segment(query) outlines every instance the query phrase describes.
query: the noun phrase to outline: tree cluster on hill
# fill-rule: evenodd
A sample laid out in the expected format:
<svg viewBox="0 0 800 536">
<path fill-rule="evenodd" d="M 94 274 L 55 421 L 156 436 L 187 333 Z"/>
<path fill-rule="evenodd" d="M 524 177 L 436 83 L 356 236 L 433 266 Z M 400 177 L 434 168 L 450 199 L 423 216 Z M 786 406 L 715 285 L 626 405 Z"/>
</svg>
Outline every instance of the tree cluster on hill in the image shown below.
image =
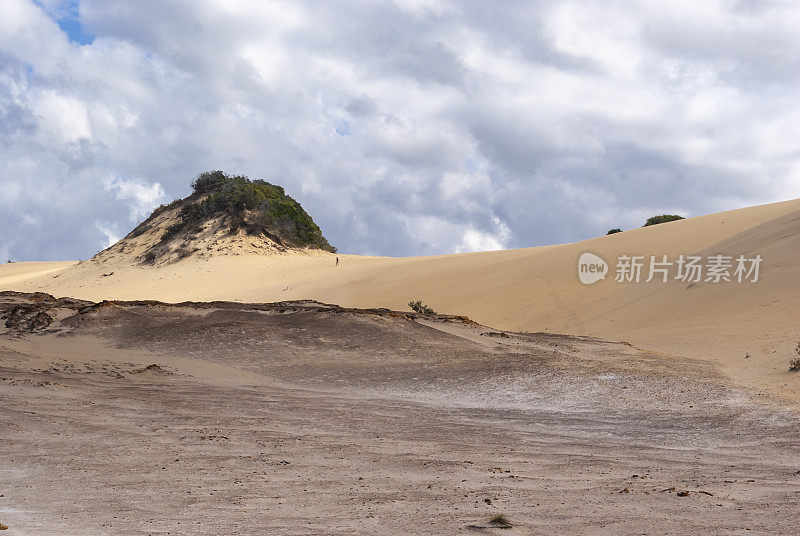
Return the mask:
<svg viewBox="0 0 800 536">
<path fill-rule="evenodd" d="M 251 235 L 265 235 L 282 245 L 317 248 L 332 252 L 336 251 L 323 236 L 321 230 L 296 200 L 286 194 L 283 188 L 260 179 L 252 180 L 244 176 L 230 176 L 220 171 L 202 172 L 192 184 L 193 193 L 187 198 L 158 209 L 153 214 L 180 205 L 180 220 L 167 228 L 161 238 L 163 243 L 184 232 L 196 232 L 206 220 L 216 217 L 225 217 L 232 234 L 242 230 Z"/>
</svg>

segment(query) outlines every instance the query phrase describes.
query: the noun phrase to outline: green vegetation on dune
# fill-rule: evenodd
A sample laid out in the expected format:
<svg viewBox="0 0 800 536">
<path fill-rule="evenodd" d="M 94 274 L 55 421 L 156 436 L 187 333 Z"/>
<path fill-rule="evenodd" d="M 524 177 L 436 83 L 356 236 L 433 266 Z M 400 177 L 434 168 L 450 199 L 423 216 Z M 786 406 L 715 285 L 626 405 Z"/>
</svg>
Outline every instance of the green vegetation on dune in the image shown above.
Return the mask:
<svg viewBox="0 0 800 536">
<path fill-rule="evenodd" d="M 644 225 L 644 227 L 683 219 L 685 218 L 679 215 L 674 215 L 664 214 L 662 215 L 658 215 L 647 219 Z"/>
<path fill-rule="evenodd" d="M 651 217 L 646 220 L 644 227 L 655 225 L 672 221 L 681 220 L 685 217 L 678 215 L 674 215 L 664 214 Z M 619 233 L 623 232 L 621 228 L 611 228 L 605 235 L 610 235 Z"/>
<path fill-rule="evenodd" d="M 192 185 L 194 193 L 181 202 L 179 221 L 167 228 L 161 238 L 163 244 L 181 233 L 198 231 L 203 223 L 211 218 L 224 217 L 229 225 L 231 233 L 237 233 L 240 229 L 252 235 L 265 235 L 282 245 L 315 248 L 331 251 L 336 251 L 324 237 L 320 229 L 298 202 L 286 194 L 283 188 L 258 179 L 251 180 L 243 176 L 229 176 L 221 171 L 202 172 Z"/>
<path fill-rule="evenodd" d="M 145 264 L 155 264 L 160 257 L 177 253 L 179 259 L 192 254 L 198 248 L 193 248 L 191 241 L 209 220 L 227 225 L 231 235 L 243 231 L 252 236 L 265 236 L 281 247 L 304 247 L 336 252 L 336 248 L 330 245 L 315 222 L 296 200 L 286 194 L 282 187 L 260 180 L 251 180 L 244 176 L 230 176 L 220 171 L 202 172 L 192 184 L 193 193 L 185 199 L 179 199 L 155 209 L 149 216 L 127 235 L 125 239 L 131 239 L 163 228 L 157 242 L 151 245 L 139 260 Z M 177 221 L 165 229 L 156 220 L 167 211 L 177 211 Z M 176 248 L 173 241 L 179 237 L 181 241 Z"/>
</svg>

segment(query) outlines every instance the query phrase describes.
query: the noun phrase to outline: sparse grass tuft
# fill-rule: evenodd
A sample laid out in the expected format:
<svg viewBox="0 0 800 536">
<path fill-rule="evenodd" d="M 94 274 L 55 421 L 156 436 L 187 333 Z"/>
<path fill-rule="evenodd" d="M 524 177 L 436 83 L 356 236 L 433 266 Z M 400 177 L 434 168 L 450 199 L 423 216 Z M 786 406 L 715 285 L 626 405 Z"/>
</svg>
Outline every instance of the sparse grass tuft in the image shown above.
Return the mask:
<svg viewBox="0 0 800 536">
<path fill-rule="evenodd" d="M 791 360 L 790 363 L 789 370 L 792 372 L 796 372 L 800 371 L 800 357 Z M 795 350 L 800 356 L 800 344 L 799 342 Z"/>
<path fill-rule="evenodd" d="M 509 528 L 512 526 L 510 522 L 505 515 L 501 514 L 495 514 L 489 521 L 489 523 L 499 528 Z"/>
</svg>

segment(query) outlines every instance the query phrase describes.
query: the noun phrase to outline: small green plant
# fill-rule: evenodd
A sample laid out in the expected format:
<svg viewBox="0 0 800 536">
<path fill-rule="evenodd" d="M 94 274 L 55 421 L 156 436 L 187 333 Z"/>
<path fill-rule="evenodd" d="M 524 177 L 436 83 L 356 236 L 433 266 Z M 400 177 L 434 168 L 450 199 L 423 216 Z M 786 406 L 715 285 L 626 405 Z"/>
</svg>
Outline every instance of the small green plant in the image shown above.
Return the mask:
<svg viewBox="0 0 800 536">
<path fill-rule="evenodd" d="M 623 231 L 619 228 L 613 228 L 608 231 L 607 234 L 608 235 L 614 234 L 622 232 Z"/>
<path fill-rule="evenodd" d="M 647 219 L 643 227 L 674 221 L 684 219 L 684 217 L 677 215 L 672 215 L 664 214 L 662 215 L 658 215 Z"/>
<path fill-rule="evenodd" d="M 509 528 L 512 526 L 509 520 L 502 514 L 496 514 L 490 519 L 489 523 L 499 528 Z"/>
<path fill-rule="evenodd" d="M 427 316 L 431 316 L 436 314 L 434 310 L 421 302 L 421 300 L 417 300 L 415 301 L 410 301 L 408 305 L 412 310 L 416 312 Z"/>
<path fill-rule="evenodd" d="M 800 371 L 800 357 L 791 360 L 789 370 L 792 372 L 796 372 Z M 800 344 L 799 342 L 795 350 L 800 356 Z"/>
</svg>

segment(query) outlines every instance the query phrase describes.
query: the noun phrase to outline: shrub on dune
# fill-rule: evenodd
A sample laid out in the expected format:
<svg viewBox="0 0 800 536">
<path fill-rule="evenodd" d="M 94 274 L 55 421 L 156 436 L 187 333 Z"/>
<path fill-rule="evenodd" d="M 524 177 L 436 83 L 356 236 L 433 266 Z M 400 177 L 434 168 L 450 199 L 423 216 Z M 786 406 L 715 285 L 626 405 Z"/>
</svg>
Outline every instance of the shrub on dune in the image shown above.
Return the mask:
<svg viewBox="0 0 800 536">
<path fill-rule="evenodd" d="M 436 314 L 434 310 L 421 302 L 421 300 L 415 300 L 417 301 L 412 301 L 408 304 L 411 309 L 416 312 L 427 316 L 431 316 Z"/>
<path fill-rule="evenodd" d="M 800 371 L 800 357 L 791 360 L 789 370 L 792 372 L 796 372 Z M 796 348 L 796 352 L 800 355 L 800 344 L 799 342 Z"/>
<path fill-rule="evenodd" d="M 678 220 L 685 219 L 682 216 L 674 214 L 672 215 L 664 214 L 651 217 L 646 220 L 644 227 Z"/>
</svg>

